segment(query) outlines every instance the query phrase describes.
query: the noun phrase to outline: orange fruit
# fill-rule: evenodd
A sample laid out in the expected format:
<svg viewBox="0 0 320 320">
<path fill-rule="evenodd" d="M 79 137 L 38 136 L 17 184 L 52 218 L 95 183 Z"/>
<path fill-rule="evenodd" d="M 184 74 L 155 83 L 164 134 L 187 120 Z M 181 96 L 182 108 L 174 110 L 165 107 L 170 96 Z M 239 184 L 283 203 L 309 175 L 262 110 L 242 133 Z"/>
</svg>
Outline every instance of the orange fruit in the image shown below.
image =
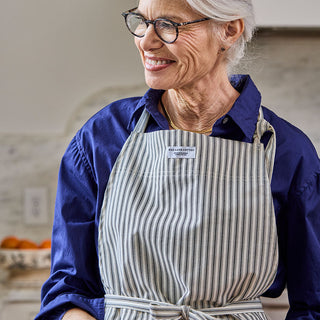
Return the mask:
<svg viewBox="0 0 320 320">
<path fill-rule="evenodd" d="M 32 241 L 28 239 L 24 239 L 20 240 L 18 245 L 17 248 L 18 249 L 38 249 L 38 248 L 37 244 Z"/>
<path fill-rule="evenodd" d="M 19 244 L 20 240 L 17 237 L 13 236 L 8 236 L 4 238 L 1 243 L 1 248 L 10 249 L 16 249 Z"/>
<path fill-rule="evenodd" d="M 39 246 L 40 249 L 46 249 L 51 248 L 51 239 L 46 239 L 44 240 L 43 240 Z"/>
</svg>

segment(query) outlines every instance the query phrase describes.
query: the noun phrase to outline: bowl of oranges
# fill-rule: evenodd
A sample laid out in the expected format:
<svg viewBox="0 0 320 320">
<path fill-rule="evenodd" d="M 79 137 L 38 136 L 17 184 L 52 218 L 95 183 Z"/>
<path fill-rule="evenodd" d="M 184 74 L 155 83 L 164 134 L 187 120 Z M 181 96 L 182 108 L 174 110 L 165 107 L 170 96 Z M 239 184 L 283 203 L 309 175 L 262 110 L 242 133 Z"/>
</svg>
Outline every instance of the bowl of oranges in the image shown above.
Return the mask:
<svg viewBox="0 0 320 320">
<path fill-rule="evenodd" d="M 0 249 L 0 267 L 7 269 L 41 269 L 50 267 L 51 259 L 51 239 L 45 239 L 39 244 L 29 239 L 20 239 L 14 236 L 8 236 L 1 240 Z"/>
</svg>

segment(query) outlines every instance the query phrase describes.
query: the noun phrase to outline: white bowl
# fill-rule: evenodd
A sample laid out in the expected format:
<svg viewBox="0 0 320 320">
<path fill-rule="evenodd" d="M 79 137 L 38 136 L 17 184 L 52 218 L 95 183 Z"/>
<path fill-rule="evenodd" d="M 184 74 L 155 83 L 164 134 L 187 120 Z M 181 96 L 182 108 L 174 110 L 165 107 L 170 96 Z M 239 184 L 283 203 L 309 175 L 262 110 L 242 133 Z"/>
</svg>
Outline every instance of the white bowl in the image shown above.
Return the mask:
<svg viewBox="0 0 320 320">
<path fill-rule="evenodd" d="M 51 263 L 51 249 L 33 249 L 35 250 L 29 249 L 0 249 L 0 267 L 7 269 L 38 269 L 49 268 Z"/>
</svg>

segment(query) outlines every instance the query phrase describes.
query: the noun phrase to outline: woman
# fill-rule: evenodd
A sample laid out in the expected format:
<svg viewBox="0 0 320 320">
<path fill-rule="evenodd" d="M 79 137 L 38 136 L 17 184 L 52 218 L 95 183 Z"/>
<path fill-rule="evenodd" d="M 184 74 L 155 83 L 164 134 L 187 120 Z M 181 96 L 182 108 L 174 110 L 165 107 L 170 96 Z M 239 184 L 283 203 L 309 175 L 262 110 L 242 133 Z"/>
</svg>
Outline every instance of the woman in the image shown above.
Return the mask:
<svg viewBox="0 0 320 320">
<path fill-rule="evenodd" d="M 320 166 L 318 157 L 312 145 L 303 133 L 264 107 L 260 108 L 261 96 L 249 76 L 228 76 L 228 71 L 242 57 L 245 43 L 251 39 L 254 27 L 251 0 L 141 0 L 138 7 L 123 14 L 129 29 L 133 34 L 144 65 L 146 82 L 151 89 L 141 98 L 130 98 L 115 102 L 99 112 L 78 132 L 68 148 L 61 163 L 54 227 L 51 276 L 43 287 L 41 311 L 36 319 L 266 319 L 259 299 L 261 295 L 277 298 L 287 285 L 291 307 L 287 319 L 320 319 L 320 236 Z"/>
</svg>

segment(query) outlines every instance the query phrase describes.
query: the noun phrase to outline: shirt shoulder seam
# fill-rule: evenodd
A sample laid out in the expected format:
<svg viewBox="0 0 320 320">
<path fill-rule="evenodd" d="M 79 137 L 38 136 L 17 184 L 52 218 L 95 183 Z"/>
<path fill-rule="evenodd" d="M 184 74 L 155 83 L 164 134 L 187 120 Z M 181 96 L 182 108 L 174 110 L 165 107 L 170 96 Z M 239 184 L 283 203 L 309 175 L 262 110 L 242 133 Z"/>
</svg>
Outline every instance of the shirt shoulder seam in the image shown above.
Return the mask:
<svg viewBox="0 0 320 320">
<path fill-rule="evenodd" d="M 296 195 L 298 196 L 302 196 L 312 185 L 314 181 L 319 174 L 320 177 L 320 171 L 314 171 L 306 181 L 299 189 L 297 187 L 296 191 Z"/>
</svg>

